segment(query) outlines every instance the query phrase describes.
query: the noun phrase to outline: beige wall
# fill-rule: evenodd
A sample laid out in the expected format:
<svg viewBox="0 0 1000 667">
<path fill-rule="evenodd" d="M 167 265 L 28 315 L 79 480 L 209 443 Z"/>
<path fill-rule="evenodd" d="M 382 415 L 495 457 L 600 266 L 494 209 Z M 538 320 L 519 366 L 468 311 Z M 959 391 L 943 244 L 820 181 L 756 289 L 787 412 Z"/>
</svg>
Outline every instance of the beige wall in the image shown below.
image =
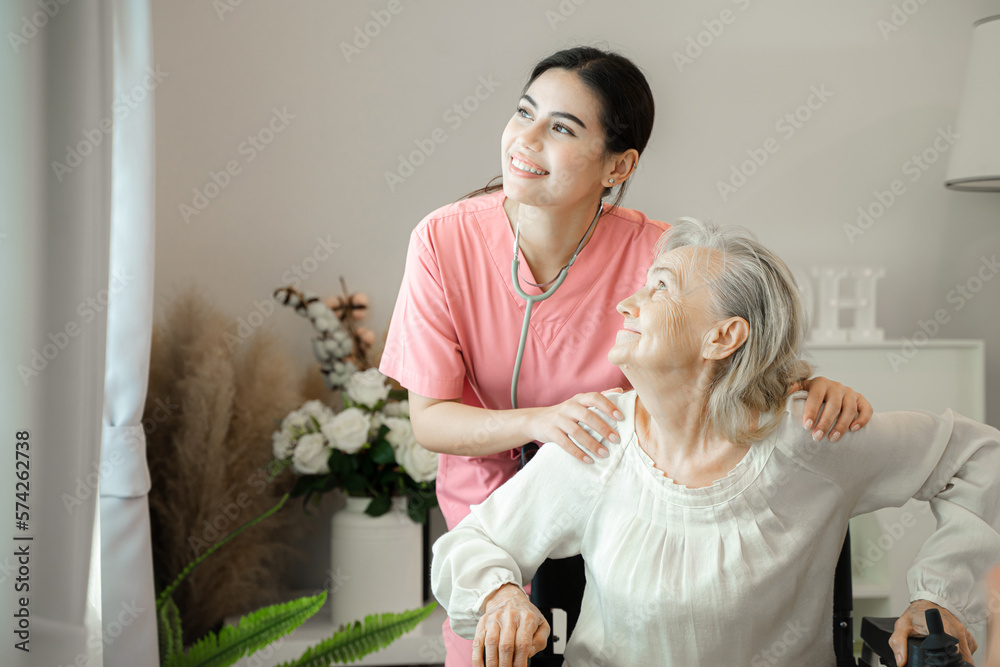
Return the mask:
<svg viewBox="0 0 1000 667">
<path fill-rule="evenodd" d="M 953 127 L 975 19 L 1000 12 L 997 1 L 898 0 L 912 11 L 896 31 L 886 32 L 894 10 L 891 0 L 848 0 L 822 3 L 787 0 L 497 2 L 384 0 L 185 3 L 154 1 L 155 61 L 168 75 L 157 89 L 157 305 L 179 285 L 191 282 L 207 287 L 234 315 L 233 329 L 298 268 L 310 272 L 303 286 L 324 295 L 337 290 L 338 275 L 372 297 L 375 328 L 384 329 L 400 282 L 408 232 L 426 213 L 481 185 L 499 171 L 498 139 L 532 63 L 557 48 L 583 43 L 608 45 L 635 59 L 647 73 L 659 106 L 656 128 L 626 204 L 665 221 L 689 214 L 750 227 L 800 271 L 819 264 L 886 267 L 887 275 L 880 283 L 879 323 L 893 339 L 911 335 L 940 308 L 950 316 L 937 337 L 986 339 L 988 419 L 1000 424 L 1000 280 L 989 281 L 960 311 L 947 295 L 1000 249 L 1000 194 L 951 193 L 942 186 L 947 154 L 923 171 L 906 161 L 934 145 L 938 130 Z M 896 180 L 905 191 L 853 245 L 843 229 Z M 723 199 L 716 184 L 768 138 L 773 152 L 746 184 Z M 281 309 L 264 324 L 281 333 L 303 361 L 309 359 L 308 326 Z M 384 175 L 435 132 L 440 144 L 408 178 L 390 188 Z M 229 164 L 233 173 L 203 209 L 186 220 L 180 205 L 195 206 L 193 189 L 203 190 Z M 828 91 L 800 128 L 779 121 L 818 90 Z M 374 10 L 386 24 L 366 45 L 346 54 L 344 48 L 372 19 Z M 700 35 L 707 48 L 679 68 L 676 56 Z M 451 108 L 466 101 L 474 109 L 461 118 Z M 253 147 L 251 134 L 271 143 Z"/>
</svg>

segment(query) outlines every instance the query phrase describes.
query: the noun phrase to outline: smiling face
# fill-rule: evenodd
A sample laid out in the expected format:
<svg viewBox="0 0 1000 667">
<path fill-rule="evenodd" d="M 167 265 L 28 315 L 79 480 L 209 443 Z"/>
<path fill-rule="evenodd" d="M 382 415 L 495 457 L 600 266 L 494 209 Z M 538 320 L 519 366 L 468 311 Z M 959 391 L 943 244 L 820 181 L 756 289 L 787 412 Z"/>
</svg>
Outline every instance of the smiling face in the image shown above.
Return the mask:
<svg viewBox="0 0 1000 667">
<path fill-rule="evenodd" d="M 687 246 L 659 255 L 648 271 L 646 284 L 635 293 L 618 304 L 617 309 L 624 317 L 624 322 L 608 355 L 609 361 L 621 367 L 628 366 L 631 372 L 660 372 L 681 369 L 697 370 L 705 361 L 702 353 L 706 335 L 717 321 L 710 287 L 707 282 L 719 268 L 718 251 Z"/>
<path fill-rule="evenodd" d="M 601 110 L 598 100 L 576 73 L 561 69 L 549 69 L 536 78 L 520 100 L 516 111 L 504 130 L 501 141 L 503 185 L 507 197 L 524 204 L 535 206 L 555 206 L 570 205 L 599 197 L 606 182 L 604 175 L 614 164 L 613 157 L 604 154 L 605 134 L 599 120 Z"/>
</svg>

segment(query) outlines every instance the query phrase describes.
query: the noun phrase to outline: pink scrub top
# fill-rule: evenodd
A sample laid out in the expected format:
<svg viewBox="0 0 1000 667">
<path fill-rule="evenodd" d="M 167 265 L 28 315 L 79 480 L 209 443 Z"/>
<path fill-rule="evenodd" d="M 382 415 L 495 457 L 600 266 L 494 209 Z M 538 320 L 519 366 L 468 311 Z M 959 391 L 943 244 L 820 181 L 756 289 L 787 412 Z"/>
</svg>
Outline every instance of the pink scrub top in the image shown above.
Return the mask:
<svg viewBox="0 0 1000 667">
<path fill-rule="evenodd" d="M 511 376 L 526 306 L 510 284 L 514 236 L 503 206 L 503 190 L 446 205 L 424 218 L 411 234 L 402 284 L 393 314 L 379 370 L 416 394 L 437 399 L 461 399 L 462 404 L 490 409 L 510 409 Z M 628 386 L 619 368 L 609 362 L 607 356 L 623 320 L 614 307 L 644 284 L 657 239 L 668 226 L 631 209 L 614 209 L 606 203 L 594 233 L 554 296 L 534 306 L 519 379 L 518 400 L 520 408 L 552 406 L 579 393 Z M 517 449 L 479 458 L 441 454 L 436 487 L 440 507 L 450 529 L 519 469 Z M 524 281 L 536 282 L 523 258 L 520 264 L 522 287 L 528 295 L 542 292 Z"/>
</svg>

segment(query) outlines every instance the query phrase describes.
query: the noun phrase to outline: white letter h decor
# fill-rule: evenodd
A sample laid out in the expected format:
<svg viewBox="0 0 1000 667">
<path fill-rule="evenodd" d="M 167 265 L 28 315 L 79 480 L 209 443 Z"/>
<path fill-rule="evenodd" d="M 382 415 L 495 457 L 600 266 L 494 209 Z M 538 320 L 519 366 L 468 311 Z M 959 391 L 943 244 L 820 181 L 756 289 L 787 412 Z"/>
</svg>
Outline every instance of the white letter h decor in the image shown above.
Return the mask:
<svg viewBox="0 0 1000 667">
<path fill-rule="evenodd" d="M 876 296 L 876 284 L 879 278 L 884 277 L 886 271 L 882 268 L 828 267 L 812 267 L 811 272 L 818 280 L 818 297 L 816 301 L 816 316 L 811 330 L 810 343 L 851 343 L 881 342 L 884 338 L 884 331 L 875 325 Z M 854 323 L 851 329 L 840 328 L 840 312 L 846 310 L 854 310 Z M 854 296 L 841 295 L 841 282 L 846 279 L 854 282 Z"/>
</svg>

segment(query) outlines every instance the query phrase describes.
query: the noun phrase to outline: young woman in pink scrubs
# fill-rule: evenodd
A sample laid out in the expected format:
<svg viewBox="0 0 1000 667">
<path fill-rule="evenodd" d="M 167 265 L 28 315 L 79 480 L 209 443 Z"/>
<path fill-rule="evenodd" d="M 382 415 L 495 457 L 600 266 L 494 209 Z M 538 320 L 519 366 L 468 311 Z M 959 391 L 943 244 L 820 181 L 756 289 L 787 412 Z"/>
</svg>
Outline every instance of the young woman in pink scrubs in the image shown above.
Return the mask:
<svg viewBox="0 0 1000 667">
<path fill-rule="evenodd" d="M 380 370 L 408 389 L 412 425 L 419 444 L 441 454 L 437 482 L 438 499 L 449 530 L 518 470 L 520 448 L 528 442 L 555 442 L 586 464 L 607 451 L 581 428 L 583 424 L 613 441 L 618 435 L 588 408 L 621 418 L 602 391 L 625 386 L 623 374 L 606 359 L 620 325 L 615 305 L 643 284 L 655 242 L 668 225 L 648 219 L 643 213 L 617 206 L 649 138 L 654 114 L 653 96 L 643 75 L 628 58 L 581 46 L 553 54 L 536 65 L 501 139 L 502 183 L 432 212 L 412 231 L 401 289 L 396 303 Z M 816 377 L 808 385 L 810 403 L 803 426 L 836 442 L 845 430 L 863 427 L 872 411 L 864 397 L 837 383 Z M 512 409 L 510 386 L 526 302 L 514 290 L 511 272 L 515 234 L 519 228 L 520 284 L 527 294 L 543 294 L 579 246 L 583 246 L 562 285 L 550 298 L 534 306 L 520 373 L 517 409 Z M 472 642 L 456 636 L 445 623 L 446 666 L 472 665 Z M 601 201 L 618 188 L 614 206 Z M 588 451 L 577 448 L 570 435 Z"/>
</svg>

